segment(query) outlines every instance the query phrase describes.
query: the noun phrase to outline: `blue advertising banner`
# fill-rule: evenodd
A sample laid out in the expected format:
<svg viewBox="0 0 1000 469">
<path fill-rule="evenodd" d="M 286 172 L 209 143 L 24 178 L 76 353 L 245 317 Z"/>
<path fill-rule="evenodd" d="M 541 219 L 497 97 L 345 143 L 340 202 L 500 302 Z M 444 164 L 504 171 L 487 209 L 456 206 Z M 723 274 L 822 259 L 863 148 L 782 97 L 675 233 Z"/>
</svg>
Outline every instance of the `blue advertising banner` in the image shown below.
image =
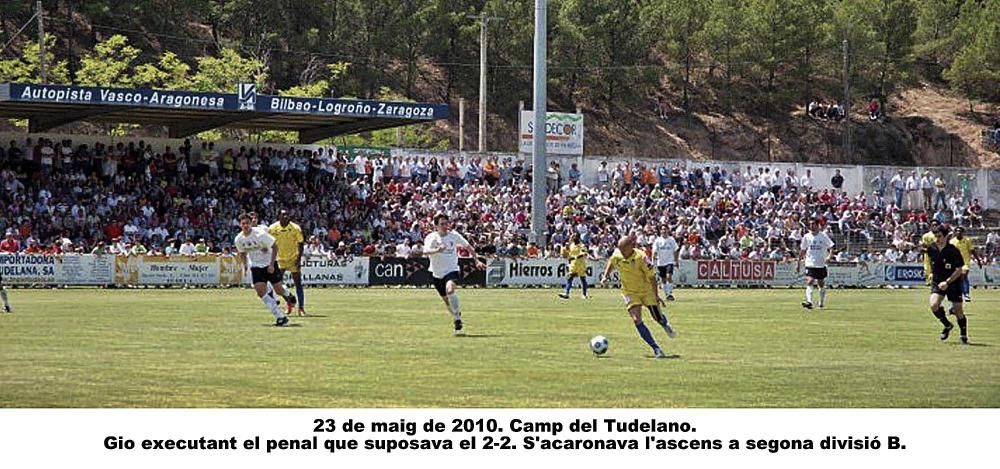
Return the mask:
<svg viewBox="0 0 1000 469">
<path fill-rule="evenodd" d="M 288 97 L 257 94 L 256 85 L 241 83 L 234 94 L 144 89 L 125 89 L 121 88 L 22 84 L 0 84 L 0 101 L 32 103 L 54 103 L 65 104 L 168 108 L 195 110 L 249 111 L 271 113 L 293 113 L 320 116 L 397 119 L 410 120 L 434 120 L 448 118 L 450 108 L 445 104 L 319 98 L 309 97 Z"/>
<path fill-rule="evenodd" d="M 448 106 L 444 104 L 414 103 L 406 102 L 389 102 L 366 100 L 329 99 L 319 98 L 258 95 L 256 110 L 260 112 L 273 112 L 296 113 L 331 116 L 385 118 L 429 120 L 448 118 Z"/>
<path fill-rule="evenodd" d="M 0 101 L 96 105 L 104 105 L 171 108 L 194 110 L 238 110 L 236 94 L 207 93 L 190 91 L 176 91 L 145 89 L 133 89 L 55 85 L 7 84 L 0 84 Z"/>
</svg>

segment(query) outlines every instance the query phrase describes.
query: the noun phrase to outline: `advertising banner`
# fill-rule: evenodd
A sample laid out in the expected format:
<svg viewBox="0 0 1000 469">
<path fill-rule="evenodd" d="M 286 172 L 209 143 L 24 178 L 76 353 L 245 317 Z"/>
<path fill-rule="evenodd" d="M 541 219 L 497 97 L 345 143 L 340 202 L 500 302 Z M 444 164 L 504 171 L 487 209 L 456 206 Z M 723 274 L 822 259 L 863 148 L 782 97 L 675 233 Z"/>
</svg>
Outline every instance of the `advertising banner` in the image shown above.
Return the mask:
<svg viewBox="0 0 1000 469">
<path fill-rule="evenodd" d="M 56 264 L 56 256 L 46 255 L 3 253 L 0 257 L 0 276 L 5 284 L 46 284 L 55 282 L 56 276 L 55 268 Z"/>
<path fill-rule="evenodd" d="M 114 263 L 114 256 L 108 255 L 91 255 L 65 255 L 56 257 L 56 283 L 68 285 L 107 285 L 112 283 Z"/>
<path fill-rule="evenodd" d="M 584 114 L 547 112 L 545 125 L 546 139 L 546 153 L 556 155 L 583 155 L 584 139 Z M 533 111 L 522 111 L 520 121 L 520 133 L 519 149 L 523 154 L 532 152 L 535 125 Z"/>
<path fill-rule="evenodd" d="M 113 256 L 82 255 L 66 255 L 60 256 L 50 255 L 5 253 L 0 255 L 0 277 L 5 284 L 16 285 L 45 284 L 98 285 L 110 284 L 112 278 Z"/>
<path fill-rule="evenodd" d="M 487 285 L 562 285 L 568 275 L 569 267 L 565 259 L 498 259 L 490 262 L 486 271 Z M 587 271 L 587 280 L 593 286 L 598 283 L 606 261 L 596 260 L 588 260 Z M 617 271 L 611 280 L 617 282 Z"/>
<path fill-rule="evenodd" d="M 220 285 L 221 256 L 130 256 L 119 255 L 115 257 L 114 283 L 120 285 Z"/>
<path fill-rule="evenodd" d="M 301 266 L 302 280 L 304 285 L 367 285 L 369 280 L 369 260 L 365 258 L 345 257 L 336 259 L 318 258 L 312 258 L 304 260 Z M 292 284 L 292 274 L 286 271 L 285 276 L 285 283 Z"/>
<path fill-rule="evenodd" d="M 370 257 L 368 271 L 368 285 L 399 285 L 422 286 L 431 285 L 432 276 L 429 270 L 429 258 L 390 258 Z M 486 282 L 485 272 L 476 268 L 474 259 L 469 258 L 460 258 L 459 263 L 461 278 L 459 282 L 463 285 L 485 286 Z"/>
</svg>

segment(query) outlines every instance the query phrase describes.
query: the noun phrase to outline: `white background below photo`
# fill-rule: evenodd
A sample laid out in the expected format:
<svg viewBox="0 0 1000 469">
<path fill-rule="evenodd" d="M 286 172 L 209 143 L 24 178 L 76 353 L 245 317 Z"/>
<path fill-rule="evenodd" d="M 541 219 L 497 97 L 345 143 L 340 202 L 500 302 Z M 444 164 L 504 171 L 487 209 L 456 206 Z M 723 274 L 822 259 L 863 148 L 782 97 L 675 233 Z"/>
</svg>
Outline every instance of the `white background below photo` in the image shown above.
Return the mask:
<svg viewBox="0 0 1000 469">
<path fill-rule="evenodd" d="M 237 467 L 244 468 L 305 467 L 297 464 L 325 467 L 489 468 L 500 467 L 659 467 L 819 468 L 988 466 L 1000 456 L 993 427 L 1000 417 L 1000 409 L 950 409 L 866 410 L 845 409 L 697 410 L 537 410 L 515 409 L 503 410 L 395 409 L 373 410 L 300 409 L 290 410 L 21 410 L 0 410 L 0 449 L 5 467 L 76 467 L 86 460 L 86 467 L 117 468 Z M 201 439 L 236 440 L 238 450 L 141 450 L 144 440 L 196 440 Z M 639 449 L 542 449 L 547 441 L 565 445 L 567 440 L 634 442 Z M 454 449 L 366 449 L 366 441 L 386 443 L 398 445 L 423 440 L 449 441 Z M 266 452 L 267 439 L 312 440 L 314 436 L 318 448 Z M 675 431 L 609 430 L 606 418 L 633 425 L 655 421 Z M 414 422 L 416 432 L 373 432 L 373 422 Z M 722 449 L 647 449 L 647 443 L 680 446 L 683 439 L 686 445 L 718 445 Z M 561 422 L 561 431 L 524 431 L 527 422 Z M 324 447 L 327 440 L 356 441 L 360 449 L 328 451 Z M 596 422 L 596 431 L 570 431 L 573 421 Z M 365 424 L 364 432 L 344 432 L 347 421 Z M 824 442 L 850 443 L 848 449 L 824 449 Z M 445 431 L 427 432 L 424 425 L 431 419 Z M 244 442 L 259 437 L 260 449 L 244 449 Z M 475 438 L 477 449 L 461 449 L 463 443 Z M 517 449 L 499 449 L 504 437 Z M 891 437 L 898 437 L 900 449 L 890 449 Z M 128 444 L 133 443 L 135 449 L 107 449 Z M 494 418 L 497 431 L 484 431 Z M 814 449 L 789 449 L 804 445 L 808 440 Z M 741 449 L 728 449 L 734 439 Z M 484 449 L 491 437 L 495 448 Z M 470 431 L 454 431 L 457 424 Z M 317 427 L 335 429 L 317 433 Z"/>
</svg>

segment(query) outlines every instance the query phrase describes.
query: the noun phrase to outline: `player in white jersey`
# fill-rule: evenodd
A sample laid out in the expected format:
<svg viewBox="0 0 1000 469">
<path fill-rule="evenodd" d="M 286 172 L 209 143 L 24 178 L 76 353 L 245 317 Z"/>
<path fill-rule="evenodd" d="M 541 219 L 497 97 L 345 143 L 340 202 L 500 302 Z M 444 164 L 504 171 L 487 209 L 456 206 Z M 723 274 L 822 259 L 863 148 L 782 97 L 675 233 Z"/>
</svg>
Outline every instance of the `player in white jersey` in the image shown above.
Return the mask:
<svg viewBox="0 0 1000 469">
<path fill-rule="evenodd" d="M 678 256 L 679 247 L 675 239 L 671 236 L 669 226 L 663 225 L 660 229 L 660 235 L 653 241 L 652 248 L 652 255 L 662 286 L 666 300 L 671 301 L 675 299 L 673 295 L 672 277 Z"/>
<path fill-rule="evenodd" d="M 460 278 L 459 258 L 457 248 L 461 246 L 470 250 L 472 256 L 476 257 L 474 249 L 462 235 L 451 230 L 451 223 L 449 217 L 443 214 L 439 214 L 434 217 L 435 230 L 426 236 L 424 243 L 422 254 L 430 258 L 430 268 L 433 284 L 435 288 L 453 317 L 455 335 L 463 335 L 463 325 L 459 300 L 455 291 L 456 285 Z M 476 266 L 480 269 L 485 269 L 485 265 L 477 259 Z"/>
<path fill-rule="evenodd" d="M 809 225 L 810 231 L 803 236 L 800 246 L 800 252 L 795 273 L 801 272 L 802 259 L 805 258 L 806 275 L 805 280 L 806 284 L 805 301 L 802 302 L 802 306 L 807 309 L 813 309 L 813 294 L 814 284 L 819 287 L 819 307 L 823 308 L 825 304 L 825 279 L 827 275 L 827 263 L 831 256 L 834 243 L 825 232 L 819 230 L 821 222 L 817 219 L 812 219 Z"/>
<path fill-rule="evenodd" d="M 244 268 L 249 268 L 251 273 L 253 286 L 257 295 L 269 310 L 276 317 L 276 326 L 284 326 L 288 324 L 288 317 L 281 312 L 275 294 L 281 295 L 287 299 L 289 295 L 282 285 L 282 273 L 276 262 L 277 250 L 274 237 L 264 231 L 252 228 L 252 217 L 248 213 L 240 216 L 240 222 L 241 232 L 236 236 L 234 244 L 239 254 L 239 259 Z"/>
<path fill-rule="evenodd" d="M 269 234 L 270 228 L 266 223 L 260 221 L 256 212 L 254 211 L 249 212 L 249 213 L 252 230 Z M 291 312 L 296 303 L 295 297 L 290 295 L 282 295 L 286 300 L 289 312 Z M 274 291 L 270 283 L 266 283 L 266 288 L 267 294 L 274 295 Z"/>
</svg>

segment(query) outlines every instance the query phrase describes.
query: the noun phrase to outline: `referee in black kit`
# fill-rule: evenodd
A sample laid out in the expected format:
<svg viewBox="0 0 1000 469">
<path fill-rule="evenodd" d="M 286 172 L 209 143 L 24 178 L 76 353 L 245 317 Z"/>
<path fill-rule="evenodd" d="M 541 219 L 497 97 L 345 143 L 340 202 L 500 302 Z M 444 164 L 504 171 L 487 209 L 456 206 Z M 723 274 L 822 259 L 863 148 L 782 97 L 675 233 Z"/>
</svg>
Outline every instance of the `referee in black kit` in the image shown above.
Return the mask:
<svg viewBox="0 0 1000 469">
<path fill-rule="evenodd" d="M 963 299 L 961 281 L 962 276 L 968 269 L 959 250 L 948 242 L 950 231 L 950 226 L 942 224 L 934 232 L 936 242 L 927 248 L 927 254 L 930 260 L 932 275 L 930 306 L 932 312 L 941 322 L 944 326 L 940 337 L 942 341 L 946 340 L 954 326 L 948 319 L 942 304 L 946 297 L 952 304 L 951 313 L 955 315 L 961 332 L 960 340 L 961 344 L 968 345 L 967 319 L 963 311 Z"/>
</svg>

